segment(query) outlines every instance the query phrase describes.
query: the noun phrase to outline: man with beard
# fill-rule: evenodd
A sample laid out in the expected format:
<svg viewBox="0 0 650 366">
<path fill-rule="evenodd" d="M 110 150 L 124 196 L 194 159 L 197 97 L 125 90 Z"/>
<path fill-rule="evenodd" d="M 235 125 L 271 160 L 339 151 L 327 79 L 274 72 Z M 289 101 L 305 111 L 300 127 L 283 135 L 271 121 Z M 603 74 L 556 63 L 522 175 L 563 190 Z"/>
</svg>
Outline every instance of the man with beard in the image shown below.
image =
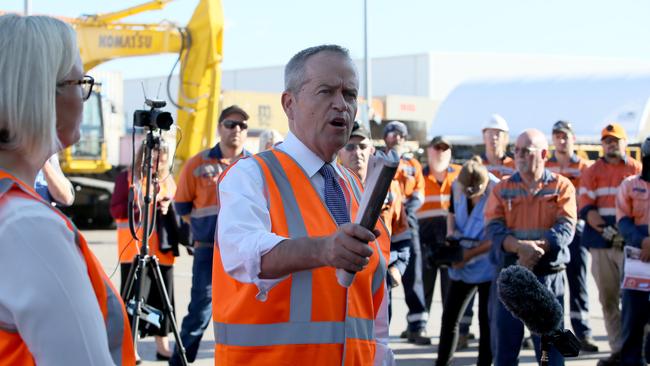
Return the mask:
<svg viewBox="0 0 650 366">
<path fill-rule="evenodd" d="M 174 198 L 174 206 L 185 222 L 189 223 L 192 232 L 194 256 L 193 262 L 191 296 L 187 314 L 182 321 L 180 336 L 186 351 L 187 359 L 190 363 L 195 360 L 203 333 L 209 324 L 211 313 L 212 271 L 214 240 L 217 217 L 217 180 L 227 167 L 241 157 L 250 155 L 243 147 L 246 140 L 249 115 L 240 107 L 233 105 L 223 110 L 219 117 L 217 130 L 221 140 L 212 148 L 201 152 L 188 160 L 180 174 L 177 192 Z M 170 365 L 181 365 L 181 360 L 177 347 L 170 361 Z"/>
<path fill-rule="evenodd" d="M 569 290 L 570 317 L 573 330 L 581 343 L 581 350 L 587 352 L 599 352 L 591 336 L 591 330 L 588 319 L 589 313 L 589 300 L 587 290 L 586 264 L 588 251 L 581 243 L 582 232 L 585 224 L 584 220 L 579 220 L 577 224 L 574 238 L 569 247 L 571 260 L 567 265 L 567 275 Z M 554 154 L 548 161 L 546 165 L 550 171 L 567 177 L 577 189 L 579 185 L 581 173 L 593 162 L 578 156 L 574 151 L 574 146 L 576 138 L 570 123 L 566 121 L 558 121 L 552 127 L 552 137 L 555 148 Z"/>
<path fill-rule="evenodd" d="M 393 180 L 386 198 L 380 215 L 391 236 L 390 258 L 388 264 L 387 283 L 389 287 L 389 297 L 391 289 L 400 285 L 410 256 L 411 240 L 411 234 L 398 182 Z M 375 153 L 369 131 L 355 121 L 349 142 L 339 151 L 338 155 L 342 165 L 358 175 L 362 183 L 365 182 L 370 157 Z M 391 314 L 391 305 L 389 301 L 389 319 Z"/>
<path fill-rule="evenodd" d="M 629 177 L 622 182 L 616 199 L 617 219 L 618 226 L 625 240 L 626 245 L 637 248 L 641 250 L 639 259 L 644 262 L 650 262 L 650 238 L 649 234 L 650 212 L 650 138 L 646 138 L 641 147 L 642 161 L 642 171 L 640 175 Z M 625 288 L 622 292 L 622 334 L 621 365 L 627 365 L 640 366 L 650 362 L 650 337 L 646 337 L 646 352 L 644 361 L 642 347 L 644 335 L 644 328 L 650 319 L 649 315 L 650 303 L 649 292 Z"/>
<path fill-rule="evenodd" d="M 485 154 L 483 157 L 483 162 L 489 172 L 501 180 L 505 176 L 509 176 L 513 174 L 515 169 L 514 160 L 506 155 L 506 151 L 508 143 L 509 135 L 508 137 L 509 129 L 508 124 L 504 118 L 498 114 L 494 114 L 485 124 L 482 131 L 483 140 L 485 145 Z"/>
<path fill-rule="evenodd" d="M 601 140 L 604 156 L 584 171 L 580 184 L 578 204 L 579 204 L 579 217 L 586 221 L 581 243 L 589 248 L 592 258 L 592 272 L 599 291 L 599 299 L 603 312 L 611 353 L 610 358 L 599 360 L 598 366 L 616 365 L 620 364 L 621 338 L 621 312 L 619 306 L 620 284 L 623 262 L 623 239 L 616 227 L 616 208 L 615 201 L 619 186 L 625 178 L 641 173 L 641 166 L 639 162 L 625 155 L 627 144 L 627 137 L 622 125 L 615 123 L 610 123 L 602 130 Z"/>
<path fill-rule="evenodd" d="M 490 257 L 498 272 L 502 269 L 517 263 L 530 269 L 541 283 L 563 304 L 564 286 L 563 271 L 569 260 L 568 246 L 574 235 L 576 220 L 576 198 L 575 189 L 568 179 L 545 168 L 545 162 L 548 156 L 548 144 L 543 133 L 535 129 L 530 129 L 523 132 L 516 141 L 515 152 L 516 173 L 498 183 L 491 192 L 485 211 L 487 237 L 492 241 Z M 518 358 L 524 331 L 524 324 L 513 316 L 498 298 L 496 290 L 498 285 L 492 282 L 492 309 L 491 324 L 492 348 L 495 366 L 510 366 L 518 364 Z M 551 346 L 549 357 L 549 365 L 564 365 L 564 359 L 557 349 Z M 539 363 L 540 354 L 540 336 L 532 335 L 536 355 Z"/>
<path fill-rule="evenodd" d="M 215 336 L 215 365 L 352 365 L 391 364 L 392 354 L 387 346 L 388 328 L 385 276 L 390 249 L 389 235 L 380 222 L 372 231 L 350 221 L 357 215 L 362 187 L 359 178 L 336 162 L 336 155 L 348 142 L 357 110 L 358 76 L 348 51 L 338 45 L 322 45 L 305 49 L 294 55 L 285 67 L 285 87 L 281 100 L 290 131 L 283 142 L 250 158 L 240 160 L 219 179 L 219 210 L 213 269 L 213 313 Z M 354 279 L 347 288 L 338 284 L 336 272 L 354 273 Z"/>
</svg>

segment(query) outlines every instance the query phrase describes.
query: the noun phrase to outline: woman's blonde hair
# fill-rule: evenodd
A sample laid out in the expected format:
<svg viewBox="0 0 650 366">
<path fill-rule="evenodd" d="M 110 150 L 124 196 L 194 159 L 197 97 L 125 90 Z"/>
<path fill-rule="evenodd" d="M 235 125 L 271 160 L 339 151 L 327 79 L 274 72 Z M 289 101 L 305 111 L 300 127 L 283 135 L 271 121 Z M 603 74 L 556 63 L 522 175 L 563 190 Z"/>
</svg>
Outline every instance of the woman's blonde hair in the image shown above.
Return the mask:
<svg viewBox="0 0 650 366">
<path fill-rule="evenodd" d="M 56 104 L 57 82 L 61 82 L 71 71 L 79 56 L 75 33 L 71 26 L 57 19 L 45 16 L 21 16 L 13 14 L 0 15 L 0 150 L 9 151 L 22 151 L 32 153 L 54 153 L 62 148 L 56 132 Z"/>
</svg>

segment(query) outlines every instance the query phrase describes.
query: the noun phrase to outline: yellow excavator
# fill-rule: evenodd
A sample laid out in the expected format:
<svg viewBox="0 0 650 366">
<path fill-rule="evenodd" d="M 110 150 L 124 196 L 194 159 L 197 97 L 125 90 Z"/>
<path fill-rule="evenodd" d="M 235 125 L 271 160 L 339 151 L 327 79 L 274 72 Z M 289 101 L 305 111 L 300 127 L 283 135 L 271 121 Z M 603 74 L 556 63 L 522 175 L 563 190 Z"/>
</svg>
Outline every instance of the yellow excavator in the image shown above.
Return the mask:
<svg viewBox="0 0 650 366">
<path fill-rule="evenodd" d="M 86 72 L 104 62 L 119 58 L 169 53 L 177 53 L 180 66 L 180 80 L 178 97 L 174 102 L 178 108 L 176 121 L 183 136 L 175 152 L 177 172 L 188 158 L 215 143 L 217 118 L 219 111 L 223 30 L 224 21 L 220 0 L 200 0 L 187 27 L 180 27 L 165 21 L 157 24 L 125 23 L 122 19 L 143 12 L 161 9 L 172 0 L 156 0 L 118 11 L 104 14 L 86 15 L 76 18 L 61 18 L 73 26 L 77 33 L 83 67 Z M 64 210 L 79 224 L 96 224 L 103 225 L 111 222 L 108 206 L 112 189 L 112 168 L 107 159 L 107 147 L 104 137 L 104 122 L 100 95 L 96 92 L 85 106 L 80 142 L 60 153 L 61 168 L 71 180 L 77 192 L 75 205 Z"/>
</svg>

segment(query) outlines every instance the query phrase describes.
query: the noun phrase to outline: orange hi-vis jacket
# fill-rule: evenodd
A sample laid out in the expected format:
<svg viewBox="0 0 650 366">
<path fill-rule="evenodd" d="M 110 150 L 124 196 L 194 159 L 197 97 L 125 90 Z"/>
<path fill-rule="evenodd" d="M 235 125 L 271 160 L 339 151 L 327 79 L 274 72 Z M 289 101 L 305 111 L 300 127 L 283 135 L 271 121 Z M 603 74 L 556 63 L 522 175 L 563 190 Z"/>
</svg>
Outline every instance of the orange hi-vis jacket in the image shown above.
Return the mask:
<svg viewBox="0 0 650 366">
<path fill-rule="evenodd" d="M 461 166 L 455 164 L 451 164 L 447 169 L 447 175 L 440 185 L 433 174 L 429 172 L 428 168 L 424 170 L 424 179 L 425 183 L 424 188 L 424 203 L 416 213 L 417 220 L 423 220 L 435 217 L 446 217 L 451 203 L 450 199 L 452 183 L 457 177 L 461 170 Z"/>
<path fill-rule="evenodd" d="M 565 176 L 569 179 L 576 189 L 578 191 L 580 184 L 581 173 L 593 163 L 593 161 L 582 158 L 575 154 L 570 158 L 570 165 L 566 168 L 562 168 L 559 163 L 555 156 L 551 157 L 546 163 L 546 168 L 552 172 Z"/>
<path fill-rule="evenodd" d="M 424 193 L 424 178 L 422 172 L 422 165 L 410 154 L 406 154 L 401 157 L 397 172 L 396 173 L 394 178 L 399 184 L 402 191 L 402 194 L 405 200 L 410 200 L 414 195 L 420 199 L 423 199 Z"/>
<path fill-rule="evenodd" d="M 411 238 L 411 234 L 409 228 L 407 216 L 403 202 L 403 198 L 399 184 L 397 181 L 393 180 L 381 211 L 380 215 L 391 237 L 391 242 L 396 242 Z"/>
<path fill-rule="evenodd" d="M 109 351 L 116 365 L 135 365 L 135 353 L 131 336 L 131 331 L 124 305 L 119 294 L 112 285 L 110 280 L 103 270 L 100 263 L 90 250 L 85 239 L 69 219 L 42 199 L 33 189 L 7 173 L 0 171 L 0 196 L 18 196 L 39 201 L 49 208 L 53 210 L 65 221 L 68 228 L 73 232 L 80 254 L 83 258 L 87 268 L 90 281 L 106 324 Z M 13 332 L 0 329 L 0 366 L 19 365 L 23 366 L 36 365 L 32 355 L 18 332 Z"/>
<path fill-rule="evenodd" d="M 482 157 L 483 163 L 486 167 L 488 171 L 501 180 L 506 177 L 513 175 L 516 171 L 515 163 L 513 159 L 505 155 L 502 160 L 502 164 L 498 165 L 492 165 L 488 162 L 487 158 L 484 154 Z"/>
<path fill-rule="evenodd" d="M 372 365 L 376 349 L 374 325 L 385 291 L 386 263 L 389 257 L 389 237 L 380 220 L 376 227 L 382 234 L 371 246 L 374 250 L 365 269 L 357 273 L 350 287 L 346 288 L 338 285 L 334 267 L 324 267 L 292 273 L 270 290 L 265 301 L 257 300 L 258 288 L 253 284 L 239 282 L 229 275 L 223 267 L 218 241 L 215 247 L 213 273 L 213 315 L 215 334 L 215 365 L 301 365 L 318 366 L 341 365 Z M 288 155 L 273 148 L 252 157 L 259 166 L 264 180 L 271 222 L 271 231 L 287 238 L 320 237 L 333 234 L 337 229 L 337 224 L 301 167 Z M 362 189 L 356 176 L 339 165 L 345 176 L 345 187 L 350 194 L 350 217 L 355 218 Z"/>
<path fill-rule="evenodd" d="M 641 164 L 637 161 L 629 157 L 625 157 L 619 164 L 610 164 L 603 158 L 599 159 L 592 165 L 583 172 L 578 193 L 578 201 L 579 217 L 585 219 L 590 210 L 597 210 L 607 225 L 616 225 L 616 196 L 621 183 L 625 178 L 641 173 Z M 605 240 L 599 232 L 587 224 L 585 227 L 581 241 L 582 244 L 590 248 L 608 248 L 612 246 L 612 243 Z"/>
<path fill-rule="evenodd" d="M 129 226 L 128 217 L 115 219 L 116 223 L 118 244 L 118 256 L 120 263 L 131 263 L 140 250 L 141 240 L 143 237 L 143 227 L 142 223 L 136 224 L 138 241 L 136 241 L 132 236 Z M 171 266 L 175 263 L 175 258 L 174 254 L 171 250 L 165 253 L 159 250 L 159 240 L 156 228 L 154 227 L 149 238 L 149 254 L 158 258 L 160 265 Z M 165 196 L 169 197 L 170 199 L 174 197 L 176 190 L 176 184 L 172 176 L 170 175 L 160 182 L 160 190 L 157 195 L 160 197 Z M 154 203 L 149 217 L 155 216 L 156 204 Z M 129 171 L 127 184 L 131 184 L 130 172 Z M 142 190 L 143 194 L 146 187 L 142 184 Z"/>
</svg>

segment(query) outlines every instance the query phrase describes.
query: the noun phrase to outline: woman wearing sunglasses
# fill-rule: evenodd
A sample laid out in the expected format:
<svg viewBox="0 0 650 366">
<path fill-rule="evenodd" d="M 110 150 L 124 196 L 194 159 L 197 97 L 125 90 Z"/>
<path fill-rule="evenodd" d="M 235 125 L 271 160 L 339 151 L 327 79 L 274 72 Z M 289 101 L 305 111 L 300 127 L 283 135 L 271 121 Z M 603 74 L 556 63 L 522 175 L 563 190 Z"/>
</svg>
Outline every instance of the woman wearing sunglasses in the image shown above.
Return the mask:
<svg viewBox="0 0 650 366">
<path fill-rule="evenodd" d="M 90 95 L 93 83 L 92 78 L 83 75 L 75 33 L 69 25 L 51 17 L 4 15 L 0 17 L 0 144 L 0 364 L 21 365 L 133 365 L 135 361 L 129 326 L 122 301 L 83 237 L 71 221 L 41 198 L 32 188 L 38 171 L 52 154 L 79 141 L 84 100 Z"/>
</svg>

